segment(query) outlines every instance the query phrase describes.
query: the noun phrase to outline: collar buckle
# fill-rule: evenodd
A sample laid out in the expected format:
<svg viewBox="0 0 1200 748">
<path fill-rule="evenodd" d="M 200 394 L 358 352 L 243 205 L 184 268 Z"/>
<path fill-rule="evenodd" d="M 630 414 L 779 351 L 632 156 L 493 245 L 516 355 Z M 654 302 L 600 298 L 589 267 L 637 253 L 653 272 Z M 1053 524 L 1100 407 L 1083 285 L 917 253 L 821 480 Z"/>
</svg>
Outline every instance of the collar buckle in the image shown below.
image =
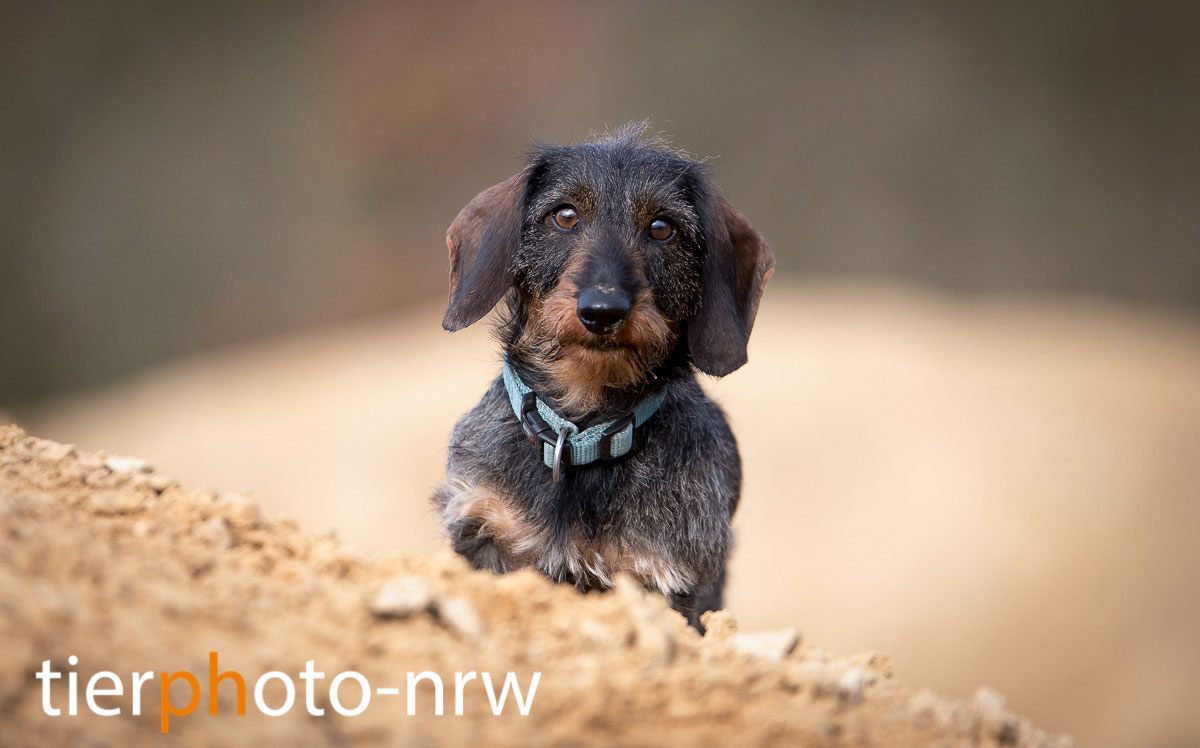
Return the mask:
<svg viewBox="0 0 1200 748">
<path fill-rule="evenodd" d="M 520 414 L 520 421 L 523 431 L 532 444 L 537 444 L 538 440 L 553 445 L 558 437 L 550 426 L 542 417 L 537 408 L 537 398 L 535 393 L 531 391 L 525 394 L 522 400 Z"/>
<path fill-rule="evenodd" d="M 565 425 L 556 433 L 538 412 L 536 392 L 525 393 L 521 403 L 520 422 L 524 433 L 536 450 L 540 459 L 546 459 L 547 446 L 552 448 L 552 457 L 548 464 L 552 469 L 553 483 L 559 483 L 561 479 L 562 467 L 571 465 L 570 453 L 571 445 L 569 438 L 574 432 L 571 426 Z"/>
</svg>

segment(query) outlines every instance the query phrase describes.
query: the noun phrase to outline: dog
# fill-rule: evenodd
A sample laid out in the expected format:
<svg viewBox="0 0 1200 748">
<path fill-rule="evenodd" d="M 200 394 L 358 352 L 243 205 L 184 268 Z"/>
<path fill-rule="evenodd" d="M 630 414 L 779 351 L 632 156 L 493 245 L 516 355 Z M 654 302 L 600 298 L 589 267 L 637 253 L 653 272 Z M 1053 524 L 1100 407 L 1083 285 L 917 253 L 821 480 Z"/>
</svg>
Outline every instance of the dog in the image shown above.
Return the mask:
<svg viewBox="0 0 1200 748">
<path fill-rule="evenodd" d="M 495 332 L 504 349 L 502 371 L 476 406 L 457 423 L 450 439 L 445 481 L 433 501 L 452 547 L 476 568 L 503 573 L 527 566 L 584 590 L 611 588 L 615 574 L 625 571 L 665 597 L 701 633 L 701 613 L 720 609 L 732 541 L 731 520 L 740 499 L 741 465 L 736 441 L 720 408 L 701 389 L 695 372 L 724 377 L 747 362 L 747 344 L 764 288 L 774 268 L 774 255 L 759 233 L 717 191 L 705 164 L 645 133 L 644 122 L 578 145 L 536 145 L 522 171 L 477 195 L 449 226 L 450 291 L 443 327 L 452 332 L 477 322 L 504 300 Z"/>
</svg>

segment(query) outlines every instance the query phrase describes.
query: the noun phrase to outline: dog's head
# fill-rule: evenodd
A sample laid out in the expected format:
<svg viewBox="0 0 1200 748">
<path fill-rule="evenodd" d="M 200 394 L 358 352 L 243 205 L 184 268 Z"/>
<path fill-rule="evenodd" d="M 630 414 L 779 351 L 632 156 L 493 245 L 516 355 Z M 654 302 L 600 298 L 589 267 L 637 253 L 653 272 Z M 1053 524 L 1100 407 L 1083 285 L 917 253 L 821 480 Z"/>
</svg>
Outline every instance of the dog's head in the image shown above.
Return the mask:
<svg viewBox="0 0 1200 748">
<path fill-rule="evenodd" d="M 757 231 L 715 190 L 704 165 L 641 135 L 641 128 L 627 128 L 612 137 L 572 146 L 539 146 L 523 171 L 477 195 L 457 216 L 446 235 L 450 254 L 450 303 L 442 325 L 453 332 L 479 320 L 513 287 L 523 303 L 522 345 L 536 346 L 559 382 L 586 401 L 588 392 L 636 384 L 681 344 L 699 370 L 722 377 L 747 362 L 746 347 L 763 289 L 774 266 L 774 255 Z"/>
</svg>

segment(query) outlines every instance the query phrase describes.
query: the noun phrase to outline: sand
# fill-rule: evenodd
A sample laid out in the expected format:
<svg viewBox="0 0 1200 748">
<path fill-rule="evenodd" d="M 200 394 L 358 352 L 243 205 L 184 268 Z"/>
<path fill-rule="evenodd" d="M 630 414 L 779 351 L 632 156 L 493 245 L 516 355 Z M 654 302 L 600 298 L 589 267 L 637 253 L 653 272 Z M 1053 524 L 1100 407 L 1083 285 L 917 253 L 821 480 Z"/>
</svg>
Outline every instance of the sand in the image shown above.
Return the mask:
<svg viewBox="0 0 1200 748">
<path fill-rule="evenodd" d="M 138 745 L 161 739 L 160 678 L 145 691 L 141 716 L 131 716 L 129 692 L 96 702 L 106 708 L 123 707 L 120 716 L 93 716 L 80 698 L 77 716 L 66 715 L 67 689 L 60 680 L 50 695 L 61 716 L 45 715 L 36 673 L 47 659 L 56 672 L 75 672 L 82 685 L 96 672 L 164 671 L 196 673 L 204 694 L 195 713 L 168 718 L 168 728 L 180 745 L 781 745 L 908 746 L 1071 745 L 1006 710 L 1001 695 L 983 688 L 970 700 L 953 701 L 902 685 L 882 655 L 833 656 L 795 638 L 794 631 L 739 632 L 732 615 L 710 617 L 710 633 L 701 639 L 663 600 L 624 578 L 613 593 L 582 595 L 527 571 L 502 577 L 470 570 L 451 554 L 366 558 L 342 547 L 330 534 L 314 534 L 264 516 L 244 494 L 189 490 L 139 460 L 89 452 L 30 436 L 13 426 L 0 428 L 0 717 L 0 745 Z M 376 695 L 357 716 L 335 716 L 323 686 L 316 685 L 314 704 L 325 716 L 309 716 L 301 694 L 288 714 L 268 718 L 251 705 L 245 716 L 235 715 L 235 688 L 223 685 L 215 716 L 208 714 L 208 652 L 218 652 L 220 670 L 236 670 L 251 682 L 271 670 L 289 673 L 295 684 L 308 659 L 327 675 L 354 670 L 375 686 L 399 686 L 402 696 Z M 520 685 L 541 674 L 526 716 L 513 700 L 497 717 L 478 681 L 464 687 L 463 714 L 432 715 L 432 686 L 418 693 L 417 714 L 409 716 L 403 702 L 408 673 L 428 670 L 452 683 L 455 672 L 515 673 Z M 265 705 L 278 709 L 287 694 L 277 679 L 263 693 Z M 181 680 L 171 690 L 171 704 L 186 706 L 191 689 Z M 339 697 L 352 708 L 359 696 L 351 687 Z"/>
<path fill-rule="evenodd" d="M 774 280 L 763 300 L 746 367 L 723 380 L 702 382 L 725 409 L 742 448 L 745 474 L 727 602 L 744 629 L 794 628 L 832 652 L 885 652 L 907 684 L 969 701 L 981 683 L 1005 693 L 1010 707 L 1050 731 L 1070 733 L 1091 747 L 1191 745 L 1199 733 L 1200 598 L 1194 581 L 1200 569 L 1200 319 L 1088 299 L 964 298 L 905 285 Z M 432 556 L 444 547 L 427 499 L 442 475 L 448 431 L 499 370 L 494 343 L 480 326 L 450 335 L 440 329 L 441 303 L 434 301 L 400 314 L 296 334 L 170 363 L 115 385 L 14 413 L 27 431 L 90 449 L 140 456 L 192 486 L 228 492 L 248 490 L 270 516 L 294 518 L 313 532 L 331 529 L 363 554 Z"/>
</svg>

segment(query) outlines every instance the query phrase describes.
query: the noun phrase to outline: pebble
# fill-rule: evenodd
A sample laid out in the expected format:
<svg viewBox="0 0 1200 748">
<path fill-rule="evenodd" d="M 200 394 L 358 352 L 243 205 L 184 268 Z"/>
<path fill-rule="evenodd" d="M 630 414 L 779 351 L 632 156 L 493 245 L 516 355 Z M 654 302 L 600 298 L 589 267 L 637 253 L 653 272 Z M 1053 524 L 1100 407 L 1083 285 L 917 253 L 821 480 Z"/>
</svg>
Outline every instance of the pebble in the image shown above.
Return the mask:
<svg viewBox="0 0 1200 748">
<path fill-rule="evenodd" d="M 980 720 L 980 724 L 987 734 L 1001 742 L 1014 742 L 1017 726 L 1017 719 L 1005 709 L 1005 697 L 994 689 L 985 686 L 978 689 L 972 699 L 972 706 Z"/>
<path fill-rule="evenodd" d="M 482 635 L 484 631 L 483 623 L 476 612 L 473 605 L 466 599 L 459 597 L 447 597 L 438 600 L 436 604 L 437 615 L 442 622 L 453 631 L 467 638 L 476 638 Z"/>
<path fill-rule="evenodd" d="M 117 473 L 132 472 L 144 472 L 148 471 L 152 468 L 145 459 L 135 457 L 119 456 L 114 456 L 106 457 L 103 464 L 110 470 Z"/>
<path fill-rule="evenodd" d="M 796 648 L 800 640 L 798 632 L 791 628 L 777 631 L 753 632 L 740 632 L 732 634 L 728 639 L 736 652 L 754 658 L 774 662 L 781 661 Z"/>
<path fill-rule="evenodd" d="M 837 692 L 838 684 L 838 678 L 833 667 L 825 663 L 806 658 L 802 661 L 793 664 L 784 672 L 784 681 L 795 687 L 808 690 L 817 695 L 829 695 Z"/>
<path fill-rule="evenodd" d="M 864 687 L 874 681 L 874 675 L 864 667 L 856 666 L 848 669 L 842 674 L 837 683 L 837 692 L 842 699 L 852 704 L 859 702 L 862 698 Z"/>
<path fill-rule="evenodd" d="M 147 484 L 151 489 L 160 494 L 170 487 L 179 485 L 176 480 L 170 476 L 160 473 L 156 473 L 149 476 Z"/>
<path fill-rule="evenodd" d="M 920 689 L 910 697 L 908 706 L 911 714 L 918 717 L 928 719 L 939 727 L 945 727 L 951 725 L 954 719 L 954 709 L 945 699 L 928 689 Z"/>
<path fill-rule="evenodd" d="M 60 461 L 72 456 L 76 453 L 75 446 L 70 444 L 64 444 L 55 442 L 48 440 L 35 438 L 33 441 L 33 450 L 42 458 L 53 461 Z"/>
<path fill-rule="evenodd" d="M 217 500 L 217 504 L 222 507 L 231 524 L 236 527 L 252 528 L 257 526 L 260 522 L 260 516 L 258 506 L 246 495 L 239 493 L 222 494 Z"/>
<path fill-rule="evenodd" d="M 736 620 L 730 612 L 726 610 L 709 611 L 701 615 L 701 621 L 706 628 L 705 637 L 715 640 L 724 640 L 735 634 L 738 628 Z"/>
<path fill-rule="evenodd" d="M 397 576 L 384 583 L 369 605 L 371 612 L 376 616 L 382 618 L 403 618 L 426 610 L 432 602 L 432 596 L 428 586 L 422 579 L 410 576 Z"/>
<path fill-rule="evenodd" d="M 634 639 L 637 650 L 643 662 L 663 664 L 668 664 L 675 658 L 677 642 L 674 635 L 669 631 L 659 626 L 652 620 L 641 619 L 634 622 Z"/>
<path fill-rule="evenodd" d="M 194 537 L 206 544 L 221 550 L 228 549 L 233 545 L 234 539 L 227 522 L 222 517 L 214 517 L 195 526 L 192 531 Z"/>
</svg>

